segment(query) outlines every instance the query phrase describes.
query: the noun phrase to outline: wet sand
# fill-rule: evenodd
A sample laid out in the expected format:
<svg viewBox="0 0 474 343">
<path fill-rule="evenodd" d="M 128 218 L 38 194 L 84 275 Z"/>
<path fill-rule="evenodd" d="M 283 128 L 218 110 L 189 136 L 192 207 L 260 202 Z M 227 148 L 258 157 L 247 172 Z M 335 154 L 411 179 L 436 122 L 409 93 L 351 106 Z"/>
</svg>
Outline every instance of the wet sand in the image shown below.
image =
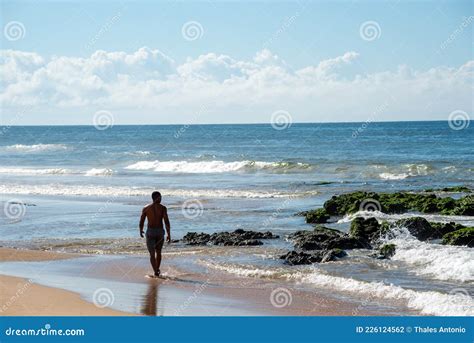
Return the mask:
<svg viewBox="0 0 474 343">
<path fill-rule="evenodd" d="M 75 254 L 54 252 L 37 250 L 31 250 L 0 247 L 0 262 L 15 261 L 42 261 L 64 259 L 71 258 L 81 256 Z"/>
<path fill-rule="evenodd" d="M 1 304 L 8 305 L 0 314 L 5 315 L 147 315 L 184 316 L 275 315 L 385 315 L 379 311 L 368 311 L 353 302 L 340 300 L 320 292 L 310 292 L 259 279 L 232 276 L 224 273 L 216 272 L 191 273 L 183 268 L 170 256 L 165 257 L 163 269 L 164 279 L 153 279 L 144 277 L 150 272 L 147 256 L 86 256 L 39 251 L 0 248 L 0 273 L 8 276 L 0 276 Z M 103 308 L 93 305 L 94 298 L 98 301 Z"/>
</svg>

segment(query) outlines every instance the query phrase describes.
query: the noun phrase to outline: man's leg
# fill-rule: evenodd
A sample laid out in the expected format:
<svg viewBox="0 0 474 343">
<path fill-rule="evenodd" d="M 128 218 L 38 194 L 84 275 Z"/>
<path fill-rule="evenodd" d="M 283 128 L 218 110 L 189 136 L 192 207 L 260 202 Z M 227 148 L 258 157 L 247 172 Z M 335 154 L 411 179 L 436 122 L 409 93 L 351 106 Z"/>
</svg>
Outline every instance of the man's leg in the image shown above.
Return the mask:
<svg viewBox="0 0 474 343">
<path fill-rule="evenodd" d="M 157 250 L 156 251 L 156 260 L 155 258 L 156 264 L 156 270 L 154 271 L 158 271 L 159 274 L 160 271 L 160 267 L 162 258 L 161 253 L 161 248 Z"/>
<path fill-rule="evenodd" d="M 156 275 L 157 271 L 159 271 L 159 264 L 157 267 L 157 261 L 155 257 L 155 253 L 153 252 L 151 253 L 150 254 L 150 262 L 152 266 L 153 270 Z"/>
<path fill-rule="evenodd" d="M 156 266 L 155 275 L 159 275 L 160 273 L 160 268 L 162 257 L 162 249 L 164 241 L 164 236 L 162 236 L 158 241 L 155 247 L 155 252 L 156 256 L 155 260 L 156 262 Z"/>
<path fill-rule="evenodd" d="M 157 270 L 155 254 L 155 249 L 156 241 L 151 237 L 147 236 L 146 239 L 147 248 L 149 252 L 150 258 L 150 262 L 152 266 L 154 272 L 156 275 Z"/>
</svg>

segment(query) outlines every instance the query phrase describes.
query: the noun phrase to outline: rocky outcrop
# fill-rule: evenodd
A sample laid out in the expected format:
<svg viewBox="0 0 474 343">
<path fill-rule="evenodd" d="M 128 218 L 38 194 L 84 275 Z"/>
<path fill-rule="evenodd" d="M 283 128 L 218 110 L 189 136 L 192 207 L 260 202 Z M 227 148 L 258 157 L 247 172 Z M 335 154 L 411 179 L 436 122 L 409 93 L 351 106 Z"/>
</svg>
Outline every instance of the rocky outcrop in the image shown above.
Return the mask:
<svg viewBox="0 0 474 343">
<path fill-rule="evenodd" d="M 270 239 L 279 238 L 279 236 L 274 234 L 269 231 L 265 232 L 249 231 L 238 229 L 232 232 L 221 232 L 210 234 L 203 233 L 189 232 L 183 237 L 182 241 L 188 245 L 204 245 L 209 244 L 213 245 L 234 246 L 247 246 L 262 245 L 263 243 L 260 239 Z"/>
<path fill-rule="evenodd" d="M 474 195 L 471 194 L 459 199 L 454 199 L 450 197 L 438 197 L 436 194 L 400 192 L 392 193 L 381 193 L 357 191 L 332 197 L 324 203 L 324 209 L 326 214 L 331 216 L 351 214 L 364 209 L 364 202 L 370 201 L 374 203 L 376 208 L 382 212 L 390 214 L 412 211 L 418 211 L 424 213 L 438 213 L 448 215 L 474 215 Z"/>
<path fill-rule="evenodd" d="M 443 236 L 443 244 L 452 245 L 459 245 L 463 246 L 474 247 L 474 227 L 468 227 L 448 233 Z"/>
<path fill-rule="evenodd" d="M 445 234 L 464 228 L 464 226 L 453 222 L 447 223 L 442 223 L 428 222 L 425 218 L 421 217 L 412 217 L 399 220 L 394 223 L 390 224 L 390 227 L 406 228 L 413 236 L 422 241 L 442 238 Z"/>
<path fill-rule="evenodd" d="M 321 226 L 319 226 L 312 230 L 299 231 L 288 236 L 289 239 L 294 242 L 295 248 L 303 250 L 325 250 L 337 248 L 340 249 L 348 249 L 363 248 L 367 246 L 363 244 L 357 239 L 337 230 Z"/>
<path fill-rule="evenodd" d="M 189 232 L 183 237 L 182 241 L 189 245 L 204 245 L 208 243 L 210 239 L 210 234 L 193 232 Z"/>
<path fill-rule="evenodd" d="M 305 218 L 307 223 L 312 223 L 316 224 L 327 223 L 327 222 L 330 218 L 329 214 L 328 214 L 324 208 L 319 208 L 321 209 L 317 209 L 305 212 Z"/>
<path fill-rule="evenodd" d="M 350 232 L 349 230 L 350 235 L 358 240 L 368 248 L 371 246 L 371 242 L 376 242 L 380 238 L 381 232 L 381 226 L 375 218 L 369 218 L 365 219 L 360 217 L 356 217 L 351 223 Z"/>
<path fill-rule="evenodd" d="M 347 253 L 340 249 L 332 249 L 328 250 L 314 251 L 310 253 L 305 252 L 291 251 L 279 257 L 282 259 L 288 264 L 293 265 L 300 265 L 316 263 L 324 263 L 337 260 L 347 255 Z"/>
<path fill-rule="evenodd" d="M 395 244 L 383 244 L 378 250 L 377 254 L 374 254 L 370 256 L 377 258 L 378 259 L 390 259 L 394 254 L 395 256 L 396 248 Z"/>
<path fill-rule="evenodd" d="M 420 240 L 426 240 L 434 237 L 434 231 L 431 225 L 425 218 L 421 217 L 414 217 L 410 218 L 406 218 L 397 221 L 393 224 L 397 227 L 402 227 L 407 229 L 410 233 L 412 235 Z"/>
</svg>

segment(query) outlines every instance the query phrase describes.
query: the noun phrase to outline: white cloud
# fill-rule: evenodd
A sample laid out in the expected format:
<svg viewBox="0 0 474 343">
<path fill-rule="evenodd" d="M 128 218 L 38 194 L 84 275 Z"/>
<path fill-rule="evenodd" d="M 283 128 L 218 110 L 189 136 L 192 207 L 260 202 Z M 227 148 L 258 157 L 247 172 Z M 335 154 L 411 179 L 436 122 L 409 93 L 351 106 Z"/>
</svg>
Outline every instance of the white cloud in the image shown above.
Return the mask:
<svg viewBox="0 0 474 343">
<path fill-rule="evenodd" d="M 87 58 L 63 57 L 45 58 L 36 53 L 8 50 L 1 51 L 1 98 L 3 117 L 13 116 L 26 107 L 29 111 L 27 121 L 35 123 L 55 121 L 65 123 L 89 123 L 91 113 L 104 109 L 120 114 L 115 123 L 148 122 L 154 123 L 175 122 L 268 122 L 272 112 L 282 109 L 291 113 L 294 121 L 343 121 L 360 120 L 447 119 L 447 115 L 458 108 L 469 112 L 471 108 L 474 61 L 468 61 L 458 68 L 439 67 L 420 71 L 402 65 L 395 70 L 355 76 L 349 79 L 343 70 L 352 67 L 360 55 L 352 51 L 337 57 L 321 61 L 316 65 L 293 70 L 283 59 L 266 49 L 256 53 L 255 57 L 248 61 L 238 60 L 229 56 L 210 53 L 192 58 L 179 65 L 159 50 L 144 47 L 133 53 L 97 51 Z M 49 121 L 38 114 L 48 114 Z"/>
</svg>

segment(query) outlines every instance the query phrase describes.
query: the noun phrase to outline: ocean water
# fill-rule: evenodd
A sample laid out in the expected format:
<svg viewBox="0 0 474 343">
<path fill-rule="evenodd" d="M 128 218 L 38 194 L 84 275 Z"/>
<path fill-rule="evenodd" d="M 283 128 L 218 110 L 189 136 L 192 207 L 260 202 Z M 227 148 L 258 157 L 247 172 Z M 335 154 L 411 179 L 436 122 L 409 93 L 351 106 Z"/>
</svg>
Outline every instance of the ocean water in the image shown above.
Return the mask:
<svg viewBox="0 0 474 343">
<path fill-rule="evenodd" d="M 141 209 L 149 200 L 152 190 L 160 190 L 170 215 L 173 239 L 181 238 L 188 231 L 211 232 L 240 229 L 269 230 L 280 235 L 281 239 L 268 241 L 262 246 L 223 256 L 211 253 L 192 260 L 183 260 L 192 268 L 199 268 L 258 278 L 275 278 L 295 287 L 326 289 L 362 299 L 368 294 L 383 302 L 403 302 L 409 308 L 424 314 L 474 314 L 474 249 L 420 242 L 402 230 L 393 240 L 399 248 L 392 261 L 380 261 L 367 257 L 367 251 L 349 251 L 349 256 L 338 262 L 305 267 L 284 266 L 277 257 L 292 246 L 283 238 L 293 231 L 312 228 L 296 212 L 319 207 L 332 195 L 357 190 L 376 191 L 419 190 L 459 185 L 474 188 L 474 127 L 453 131 L 446 122 L 396 122 L 386 123 L 294 124 L 283 130 L 276 130 L 270 125 L 115 126 L 102 130 L 87 126 L 2 127 L 0 138 L 0 197 L 3 210 L 0 225 L 2 245 L 95 253 L 130 254 L 144 253 L 143 242 L 138 239 L 138 222 Z M 454 221 L 474 226 L 474 217 L 428 216 L 433 221 Z M 346 231 L 350 218 L 342 218 L 331 227 Z M 398 218 L 375 213 L 359 213 L 394 220 Z M 458 197 L 463 194 L 442 194 Z"/>
</svg>

